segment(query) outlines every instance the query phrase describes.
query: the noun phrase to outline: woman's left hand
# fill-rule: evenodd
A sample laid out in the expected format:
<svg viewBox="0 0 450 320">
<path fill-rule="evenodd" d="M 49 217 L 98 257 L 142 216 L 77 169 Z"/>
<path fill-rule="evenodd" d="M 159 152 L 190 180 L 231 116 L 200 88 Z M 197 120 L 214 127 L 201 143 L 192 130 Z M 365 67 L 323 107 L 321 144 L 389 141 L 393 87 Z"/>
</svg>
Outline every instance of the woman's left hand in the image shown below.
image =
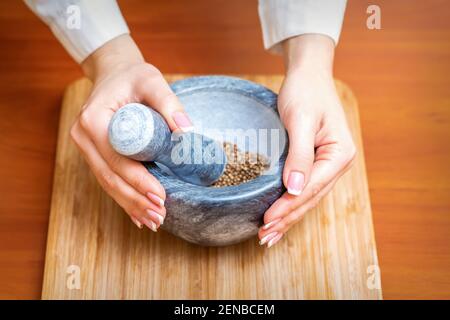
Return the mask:
<svg viewBox="0 0 450 320">
<path fill-rule="evenodd" d="M 288 190 L 266 212 L 264 216 L 264 224 L 259 231 L 260 244 L 270 247 L 280 240 L 283 235 L 296 223 L 301 220 L 305 213 L 316 206 L 322 197 L 330 191 L 336 182 L 352 164 L 356 151 L 334 83 L 332 73 L 332 66 L 334 51 L 334 43 L 330 38 L 320 35 L 303 35 L 287 40 L 284 44 L 285 60 L 288 70 L 281 89 L 278 100 L 278 108 L 281 119 L 287 130 L 289 138 L 289 150 L 283 173 L 283 182 Z"/>
</svg>

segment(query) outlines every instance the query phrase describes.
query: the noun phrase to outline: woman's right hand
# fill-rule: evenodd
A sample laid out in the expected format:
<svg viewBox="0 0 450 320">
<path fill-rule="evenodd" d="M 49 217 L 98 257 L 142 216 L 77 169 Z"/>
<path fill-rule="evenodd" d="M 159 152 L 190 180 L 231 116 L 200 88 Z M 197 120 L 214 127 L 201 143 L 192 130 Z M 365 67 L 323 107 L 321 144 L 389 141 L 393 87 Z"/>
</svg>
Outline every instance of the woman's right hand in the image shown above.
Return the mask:
<svg viewBox="0 0 450 320">
<path fill-rule="evenodd" d="M 162 115 L 172 130 L 188 130 L 192 125 L 181 104 L 157 68 L 145 62 L 139 50 L 129 35 L 122 35 L 110 41 L 98 49 L 83 62 L 82 66 L 87 76 L 93 80 L 94 86 L 91 93 L 78 118 L 71 129 L 71 136 L 87 162 L 103 189 L 123 208 L 137 226 L 141 229 L 143 224 L 156 232 L 158 227 L 163 223 L 166 213 L 164 205 L 165 195 L 164 189 L 157 179 L 151 175 L 141 163 L 127 158 L 115 152 L 111 147 L 108 140 L 108 125 L 114 113 L 123 105 L 133 102 L 140 102 L 150 106 Z"/>
</svg>

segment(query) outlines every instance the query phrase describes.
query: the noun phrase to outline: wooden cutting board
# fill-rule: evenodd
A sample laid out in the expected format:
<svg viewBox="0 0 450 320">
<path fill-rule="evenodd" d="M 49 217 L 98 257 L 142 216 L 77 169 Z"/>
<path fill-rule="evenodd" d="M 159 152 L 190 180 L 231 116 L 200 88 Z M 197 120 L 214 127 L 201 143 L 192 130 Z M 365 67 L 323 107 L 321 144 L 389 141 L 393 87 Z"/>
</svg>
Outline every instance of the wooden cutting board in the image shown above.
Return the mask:
<svg viewBox="0 0 450 320">
<path fill-rule="evenodd" d="M 91 84 L 87 79 L 81 79 L 70 85 L 66 90 L 62 107 L 48 236 L 42 298 L 47 299 L 381 299 L 382 295 L 361 137 L 357 103 L 351 90 L 341 82 L 336 83 L 359 152 L 353 168 L 341 178 L 331 193 L 323 199 L 316 209 L 307 213 L 304 219 L 288 232 L 278 244 L 269 249 L 258 245 L 256 237 L 246 242 L 228 247 L 201 247 L 185 242 L 163 231 L 154 233 L 146 229 L 139 230 L 119 207 L 102 190 L 69 137 L 69 130 L 90 92 Z M 282 76 L 249 76 L 244 78 L 260 83 L 277 92 L 282 80 Z M 169 81 L 180 79 L 182 75 L 168 76 Z"/>
</svg>

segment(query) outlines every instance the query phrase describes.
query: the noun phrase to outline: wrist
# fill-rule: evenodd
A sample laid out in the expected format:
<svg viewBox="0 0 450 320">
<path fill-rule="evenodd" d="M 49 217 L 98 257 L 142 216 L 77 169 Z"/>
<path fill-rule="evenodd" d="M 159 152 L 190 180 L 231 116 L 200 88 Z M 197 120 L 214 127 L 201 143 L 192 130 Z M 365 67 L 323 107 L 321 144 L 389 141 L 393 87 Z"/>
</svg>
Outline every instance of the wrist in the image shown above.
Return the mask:
<svg viewBox="0 0 450 320">
<path fill-rule="evenodd" d="M 85 75 L 95 82 L 97 79 L 101 78 L 114 71 L 127 66 L 127 65 L 141 63 L 145 62 L 143 57 L 139 49 L 130 35 L 124 34 L 109 41 L 96 50 L 83 61 L 81 65 Z"/>
<path fill-rule="evenodd" d="M 327 36 L 318 34 L 305 34 L 299 36 L 293 37 L 286 40 L 282 43 L 283 47 L 283 54 L 286 71 L 288 73 L 294 73 L 307 71 L 310 72 L 319 73 L 325 76 L 332 76 L 332 72 L 335 46 L 333 40 Z"/>
</svg>

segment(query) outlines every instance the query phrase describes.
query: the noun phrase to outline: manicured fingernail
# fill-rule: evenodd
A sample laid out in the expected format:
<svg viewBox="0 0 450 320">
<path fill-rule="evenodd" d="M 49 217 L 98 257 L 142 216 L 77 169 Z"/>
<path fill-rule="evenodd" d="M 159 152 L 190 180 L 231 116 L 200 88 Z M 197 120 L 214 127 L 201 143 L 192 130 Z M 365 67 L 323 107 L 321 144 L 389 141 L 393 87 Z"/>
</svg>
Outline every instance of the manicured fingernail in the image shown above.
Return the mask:
<svg viewBox="0 0 450 320">
<path fill-rule="evenodd" d="M 279 232 L 274 232 L 270 233 L 262 238 L 259 243 L 261 245 L 263 245 L 268 241 L 275 237 L 278 233 Z"/>
<path fill-rule="evenodd" d="M 142 229 L 143 226 L 142 223 L 139 222 L 136 218 L 132 217 L 131 218 L 131 219 L 136 226 L 140 229 Z"/>
<path fill-rule="evenodd" d="M 300 172 L 296 171 L 292 171 L 289 175 L 288 180 L 288 184 L 287 188 L 289 194 L 297 196 L 301 194 L 304 183 L 304 174 Z"/>
<path fill-rule="evenodd" d="M 164 221 L 164 217 L 158 214 L 157 213 L 157 217 L 159 221 L 160 226 L 163 225 Z"/>
<path fill-rule="evenodd" d="M 274 245 L 282 238 L 283 234 L 279 234 L 273 238 L 268 242 L 267 247 L 268 248 L 272 247 Z"/>
<path fill-rule="evenodd" d="M 187 115 L 186 113 L 178 111 L 177 111 L 173 113 L 172 116 L 176 124 L 183 132 L 187 132 L 192 131 L 194 127 L 191 121 Z"/>
<path fill-rule="evenodd" d="M 154 194 L 150 192 L 148 192 L 147 195 L 148 198 L 153 202 L 158 205 L 162 207 L 164 206 L 164 200 L 155 194 Z"/>
<path fill-rule="evenodd" d="M 271 227 L 281 220 L 281 218 L 279 218 L 264 225 L 262 229 L 265 230 L 269 229 Z"/>
<path fill-rule="evenodd" d="M 155 211 L 148 209 L 146 211 L 150 218 L 155 219 L 157 219 L 160 225 L 162 225 L 164 221 L 164 217 Z"/>
<path fill-rule="evenodd" d="M 155 223 L 154 222 L 150 220 L 145 218 L 141 218 L 146 226 L 151 230 L 154 232 L 157 232 L 157 228 Z"/>
</svg>

